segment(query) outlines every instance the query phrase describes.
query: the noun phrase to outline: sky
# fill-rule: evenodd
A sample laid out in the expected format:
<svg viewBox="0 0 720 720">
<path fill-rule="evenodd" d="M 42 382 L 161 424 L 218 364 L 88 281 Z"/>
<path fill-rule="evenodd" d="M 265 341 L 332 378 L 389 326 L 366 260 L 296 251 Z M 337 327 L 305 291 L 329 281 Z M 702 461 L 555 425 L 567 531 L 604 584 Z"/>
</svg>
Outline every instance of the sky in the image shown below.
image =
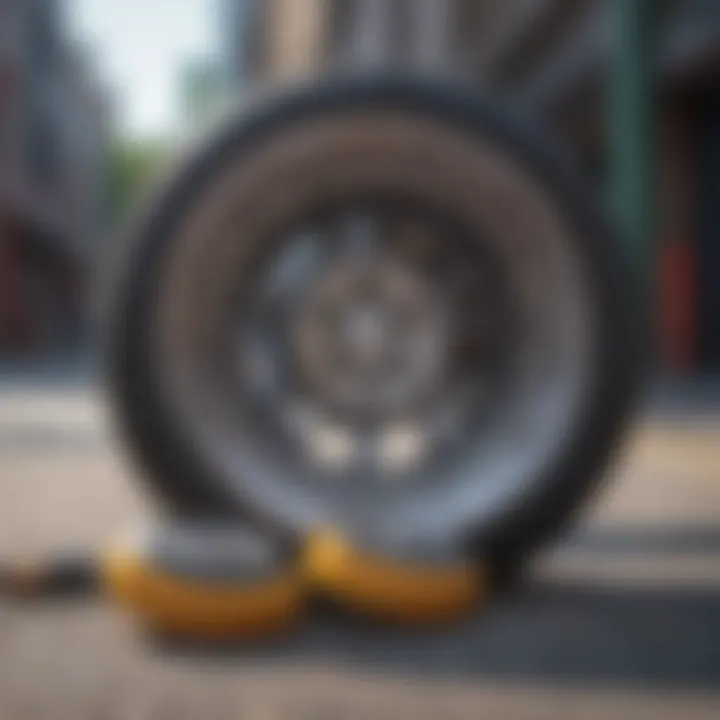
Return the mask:
<svg viewBox="0 0 720 720">
<path fill-rule="evenodd" d="M 117 114 L 118 129 L 123 135 L 151 137 L 180 131 L 182 123 L 181 105 L 178 92 L 180 76 L 184 63 L 189 59 L 210 53 L 216 44 L 220 26 L 213 13 L 217 0 L 69 0 L 72 29 L 89 48 L 97 61 L 100 78 L 109 84 Z"/>
</svg>

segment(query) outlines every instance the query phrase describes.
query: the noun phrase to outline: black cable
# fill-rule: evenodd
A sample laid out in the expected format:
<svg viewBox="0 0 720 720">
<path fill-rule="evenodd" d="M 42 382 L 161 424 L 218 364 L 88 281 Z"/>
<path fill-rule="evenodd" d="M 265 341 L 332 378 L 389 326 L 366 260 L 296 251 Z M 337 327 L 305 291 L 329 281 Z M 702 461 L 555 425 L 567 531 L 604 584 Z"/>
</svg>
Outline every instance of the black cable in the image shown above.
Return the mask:
<svg viewBox="0 0 720 720">
<path fill-rule="evenodd" d="M 51 597 L 84 596 L 96 592 L 99 586 L 99 573 L 96 560 L 89 556 L 59 556 L 48 560 L 36 562 L 30 561 L 9 562 L 0 565 L 0 596 L 26 599 Z"/>
</svg>

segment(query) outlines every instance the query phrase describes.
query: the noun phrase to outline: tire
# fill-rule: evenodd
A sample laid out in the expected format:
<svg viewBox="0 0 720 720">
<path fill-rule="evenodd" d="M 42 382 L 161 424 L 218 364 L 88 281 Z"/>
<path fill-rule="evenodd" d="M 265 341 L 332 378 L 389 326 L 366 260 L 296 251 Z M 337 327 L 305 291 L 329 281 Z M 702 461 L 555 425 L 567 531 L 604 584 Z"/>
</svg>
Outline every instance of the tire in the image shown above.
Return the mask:
<svg viewBox="0 0 720 720">
<path fill-rule="evenodd" d="M 163 389 L 163 370 L 158 359 L 157 342 L 163 331 L 161 288 L 177 254 L 178 237 L 196 222 L 192 210 L 223 194 L 222 178 L 237 173 L 227 187 L 259 182 L 266 167 L 281 168 L 316 139 L 313 133 L 329 138 L 338 129 L 340 147 L 351 126 L 355 155 L 346 160 L 348 173 L 364 164 L 384 131 L 376 123 L 394 123 L 399 145 L 407 145 L 405 154 L 394 159 L 393 166 L 410 177 L 432 179 L 451 204 L 460 195 L 471 213 L 473 202 L 482 205 L 484 186 L 471 187 L 474 162 L 483 154 L 497 153 L 530 190 L 559 218 L 569 240 L 592 316 L 592 356 L 577 411 L 563 434 L 562 445 L 523 492 L 501 507 L 463 519 L 463 531 L 479 557 L 490 557 L 503 567 L 519 565 L 532 550 L 561 531 L 598 483 L 631 417 L 644 371 L 648 320 L 643 305 L 645 294 L 605 216 L 588 199 L 578 178 L 557 150 L 495 106 L 451 88 L 416 80 L 385 78 L 340 79 L 284 95 L 231 121 L 192 156 L 152 201 L 122 248 L 122 260 L 115 263 L 112 282 L 106 282 L 109 301 L 105 355 L 112 407 L 128 448 L 143 468 L 146 483 L 173 513 L 194 516 L 253 517 L 279 533 L 296 533 L 303 522 L 293 522 L 267 502 L 257 502 L 252 494 L 232 488 L 209 462 L 203 448 L 179 421 Z M 255 190 L 255 205 L 267 205 L 266 214 L 280 213 L 287 197 L 324 182 L 321 170 L 305 168 L 308 181 L 285 187 Z M 533 215 L 523 201 L 504 215 Z M 418 152 L 412 153 L 412 139 L 417 134 Z M 331 162 L 328 177 L 339 178 Z"/>
</svg>

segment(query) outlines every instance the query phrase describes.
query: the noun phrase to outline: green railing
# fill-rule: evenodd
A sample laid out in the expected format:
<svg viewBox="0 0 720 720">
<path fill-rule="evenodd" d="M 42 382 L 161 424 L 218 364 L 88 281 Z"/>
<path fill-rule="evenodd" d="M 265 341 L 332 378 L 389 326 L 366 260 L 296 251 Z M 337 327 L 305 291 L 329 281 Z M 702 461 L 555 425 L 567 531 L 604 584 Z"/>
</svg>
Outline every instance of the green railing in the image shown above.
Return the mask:
<svg viewBox="0 0 720 720">
<path fill-rule="evenodd" d="M 658 0 L 612 0 L 615 4 L 613 34 L 616 44 L 613 54 L 613 65 L 609 100 L 610 170 L 612 201 L 620 224 L 635 255 L 639 268 L 649 271 L 653 264 L 653 242 L 655 225 L 653 152 L 655 131 L 654 126 L 654 38 L 656 7 Z"/>
</svg>

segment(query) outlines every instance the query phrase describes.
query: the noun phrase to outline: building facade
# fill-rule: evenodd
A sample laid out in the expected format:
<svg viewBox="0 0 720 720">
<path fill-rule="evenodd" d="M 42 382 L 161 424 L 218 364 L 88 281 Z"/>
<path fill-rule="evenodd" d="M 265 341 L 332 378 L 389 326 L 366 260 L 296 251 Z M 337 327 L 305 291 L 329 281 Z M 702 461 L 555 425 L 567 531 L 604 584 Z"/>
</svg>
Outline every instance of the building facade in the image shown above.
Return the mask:
<svg viewBox="0 0 720 720">
<path fill-rule="evenodd" d="M 0 355 L 43 353 L 69 340 L 76 333 L 80 318 L 83 277 L 97 244 L 103 221 L 106 124 L 106 99 L 89 70 L 89 64 L 81 49 L 71 42 L 65 26 L 64 3 L 56 0 L 0 0 L 0 236 Z"/>
</svg>

